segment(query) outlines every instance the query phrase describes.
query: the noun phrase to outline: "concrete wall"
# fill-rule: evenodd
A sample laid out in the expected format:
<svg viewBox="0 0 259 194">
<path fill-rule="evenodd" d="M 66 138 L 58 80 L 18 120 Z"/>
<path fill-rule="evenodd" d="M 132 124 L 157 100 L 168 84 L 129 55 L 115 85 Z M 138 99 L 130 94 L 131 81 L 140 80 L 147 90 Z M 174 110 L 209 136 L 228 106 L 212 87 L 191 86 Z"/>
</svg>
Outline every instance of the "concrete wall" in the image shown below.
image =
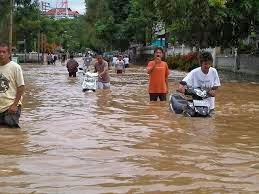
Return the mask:
<svg viewBox="0 0 259 194">
<path fill-rule="evenodd" d="M 12 56 L 17 57 L 18 57 L 18 62 L 21 63 L 37 63 L 39 59 L 41 63 L 43 61 L 42 54 L 41 52 L 39 55 L 39 57 L 37 53 L 29 53 L 23 54 L 25 53 L 18 53 L 20 54 L 15 54 Z"/>
<path fill-rule="evenodd" d="M 259 57 L 249 55 L 245 55 L 235 56 L 231 55 L 229 56 L 216 56 L 216 59 L 215 64 L 216 68 L 222 70 L 226 70 L 238 73 L 243 73 L 250 74 L 259 75 Z"/>
<path fill-rule="evenodd" d="M 240 60 L 239 71 L 242 72 L 252 74 L 258 74 L 259 76 L 259 57 L 252 56 L 246 55 L 242 55 L 240 56 Z"/>
<path fill-rule="evenodd" d="M 192 52 L 193 49 L 189 48 L 191 47 L 187 47 L 183 45 L 182 46 L 178 46 L 170 48 L 167 49 L 166 54 L 167 56 L 180 55 L 178 54 L 183 55 L 190 53 L 191 52 Z"/>
<path fill-rule="evenodd" d="M 234 69 L 236 65 L 236 61 L 235 56 L 224 56 L 220 55 L 222 56 L 216 56 L 214 60 L 215 60 L 215 67 L 218 69 L 227 70 L 231 71 L 234 70 Z"/>
</svg>

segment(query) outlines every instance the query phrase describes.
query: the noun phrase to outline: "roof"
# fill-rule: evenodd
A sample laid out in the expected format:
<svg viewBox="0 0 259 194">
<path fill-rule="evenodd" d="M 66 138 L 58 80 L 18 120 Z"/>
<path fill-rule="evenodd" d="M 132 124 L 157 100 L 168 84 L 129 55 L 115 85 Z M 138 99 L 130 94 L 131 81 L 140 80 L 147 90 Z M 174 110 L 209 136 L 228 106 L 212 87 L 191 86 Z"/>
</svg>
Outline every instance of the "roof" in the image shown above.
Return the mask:
<svg viewBox="0 0 259 194">
<path fill-rule="evenodd" d="M 50 16 L 55 16 L 56 14 L 59 15 L 66 15 L 66 8 L 55 8 L 51 9 L 45 13 L 45 15 Z M 79 12 L 77 11 L 73 11 L 69 8 L 67 9 L 68 11 L 68 15 L 71 16 L 78 16 L 79 14 Z"/>
</svg>

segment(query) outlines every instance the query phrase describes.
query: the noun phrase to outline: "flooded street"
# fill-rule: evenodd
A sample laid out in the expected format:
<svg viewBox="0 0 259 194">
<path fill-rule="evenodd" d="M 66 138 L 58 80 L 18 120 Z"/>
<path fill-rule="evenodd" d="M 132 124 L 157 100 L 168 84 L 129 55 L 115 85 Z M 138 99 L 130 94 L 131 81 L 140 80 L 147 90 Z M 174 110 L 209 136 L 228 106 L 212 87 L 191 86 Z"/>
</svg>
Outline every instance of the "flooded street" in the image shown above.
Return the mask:
<svg viewBox="0 0 259 194">
<path fill-rule="evenodd" d="M 82 74 L 74 79 L 68 78 L 65 66 L 37 65 L 22 65 L 26 84 L 26 94 L 24 98 L 24 105 L 20 121 L 22 129 L 14 129 L 0 128 L 0 194 L 13 194 L 29 193 L 38 194 L 112 194 L 138 193 L 158 194 L 181 193 L 259 193 L 259 84 L 248 82 L 236 82 L 223 81 L 216 100 L 216 114 L 211 118 L 187 118 L 180 115 L 176 115 L 169 110 L 168 102 L 149 102 L 149 97 L 147 91 L 147 78 L 144 67 L 132 68 L 125 73 L 134 72 L 134 76 L 126 75 L 119 76 L 112 75 L 111 90 L 88 93 L 82 93 L 81 88 Z M 170 84 L 170 91 L 175 90 L 177 82 L 172 80 Z"/>
</svg>

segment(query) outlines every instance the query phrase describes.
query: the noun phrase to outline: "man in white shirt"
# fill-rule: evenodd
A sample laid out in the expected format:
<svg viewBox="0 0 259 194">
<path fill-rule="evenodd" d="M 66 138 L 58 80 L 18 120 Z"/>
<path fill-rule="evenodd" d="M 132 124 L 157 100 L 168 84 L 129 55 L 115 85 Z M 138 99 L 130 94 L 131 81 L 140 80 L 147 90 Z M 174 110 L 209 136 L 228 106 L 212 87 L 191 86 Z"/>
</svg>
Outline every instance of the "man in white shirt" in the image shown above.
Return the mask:
<svg viewBox="0 0 259 194">
<path fill-rule="evenodd" d="M 115 66 L 116 62 L 118 58 L 117 59 L 117 55 L 114 55 L 112 58 L 112 65 Z"/>
<path fill-rule="evenodd" d="M 123 60 L 125 64 L 125 68 L 128 68 L 129 66 L 129 58 L 126 54 L 123 59 Z"/>
<path fill-rule="evenodd" d="M 92 55 L 91 57 L 90 53 L 87 53 L 83 59 L 84 59 L 84 72 L 86 72 L 90 70 L 90 68 L 89 68 L 92 61 Z"/>
<path fill-rule="evenodd" d="M 117 60 L 115 64 L 115 71 L 118 75 L 119 74 L 125 73 L 125 65 L 122 55 L 120 55 Z"/>
<path fill-rule="evenodd" d="M 186 85 L 195 88 L 199 88 L 203 89 L 207 91 L 209 95 L 208 101 L 210 105 L 210 109 L 214 111 L 215 105 L 215 99 L 216 91 L 220 85 L 220 81 L 217 70 L 215 68 L 211 67 L 213 60 L 211 53 L 207 52 L 204 52 L 200 54 L 200 65 L 202 66 L 195 69 L 188 73 L 188 74 L 180 83 L 177 91 L 182 92 L 180 93 L 185 93 Z"/>
<path fill-rule="evenodd" d="M 21 101 L 25 86 L 21 66 L 16 63 L 12 61 L 10 61 L 10 51 L 8 45 L 3 43 L 0 43 L 0 124 L 2 124 L 6 125 L 10 127 L 19 127 L 19 120 L 21 112 Z"/>
</svg>

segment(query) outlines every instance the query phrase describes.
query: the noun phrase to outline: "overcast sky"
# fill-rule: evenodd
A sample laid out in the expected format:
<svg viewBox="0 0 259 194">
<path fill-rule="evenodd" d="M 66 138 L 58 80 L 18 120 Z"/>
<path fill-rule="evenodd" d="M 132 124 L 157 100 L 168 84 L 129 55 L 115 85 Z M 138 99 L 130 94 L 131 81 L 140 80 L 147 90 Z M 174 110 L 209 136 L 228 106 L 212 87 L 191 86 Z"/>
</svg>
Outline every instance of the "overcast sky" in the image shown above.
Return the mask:
<svg viewBox="0 0 259 194">
<path fill-rule="evenodd" d="M 85 0 L 68 0 L 68 7 L 72 9 L 73 11 L 77 11 L 81 14 L 84 14 L 85 12 Z M 57 1 L 60 2 L 62 2 L 62 0 L 45 0 L 45 1 L 50 3 L 52 7 L 56 7 Z"/>
</svg>

